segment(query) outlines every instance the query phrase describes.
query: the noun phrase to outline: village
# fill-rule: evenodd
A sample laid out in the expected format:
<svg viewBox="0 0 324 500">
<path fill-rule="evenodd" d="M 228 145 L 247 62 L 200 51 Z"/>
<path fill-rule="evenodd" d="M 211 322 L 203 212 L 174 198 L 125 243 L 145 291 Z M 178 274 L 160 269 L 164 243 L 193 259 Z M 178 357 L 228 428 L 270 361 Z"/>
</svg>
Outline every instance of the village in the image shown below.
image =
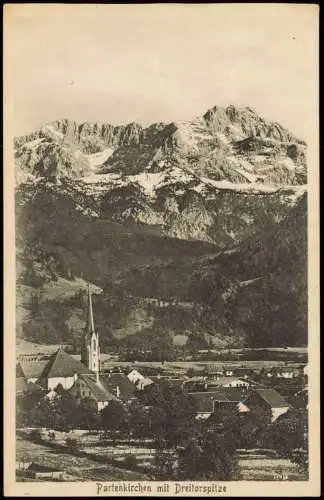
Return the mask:
<svg viewBox="0 0 324 500">
<path fill-rule="evenodd" d="M 126 362 L 100 352 L 100 339 L 95 327 L 90 288 L 89 287 L 87 322 L 81 354 L 70 354 L 62 346 L 51 354 L 39 352 L 18 356 L 16 368 L 16 425 L 17 433 L 16 472 L 18 481 L 64 481 L 121 479 L 167 479 L 274 480 L 283 479 L 306 480 L 308 464 L 308 424 L 307 363 L 269 362 L 264 363 L 223 361 L 219 362 Z"/>
</svg>

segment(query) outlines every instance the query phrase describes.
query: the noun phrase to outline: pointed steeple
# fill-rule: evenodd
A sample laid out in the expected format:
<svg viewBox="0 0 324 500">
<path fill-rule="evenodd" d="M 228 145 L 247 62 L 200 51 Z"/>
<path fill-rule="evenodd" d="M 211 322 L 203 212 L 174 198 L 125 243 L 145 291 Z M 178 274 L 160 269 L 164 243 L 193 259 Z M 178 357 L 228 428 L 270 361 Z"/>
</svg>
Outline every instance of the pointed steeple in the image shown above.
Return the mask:
<svg viewBox="0 0 324 500">
<path fill-rule="evenodd" d="M 90 286 L 88 283 L 88 316 L 87 321 L 86 328 L 84 332 L 84 338 L 83 343 L 81 347 L 81 362 L 91 371 L 97 374 L 97 378 L 99 377 L 100 367 L 100 356 L 99 335 L 95 330 L 93 314 L 92 301 Z"/>
<path fill-rule="evenodd" d="M 93 334 L 91 333 L 95 332 L 93 315 L 92 300 L 90 286 L 90 284 L 88 284 L 88 313 L 87 332 L 89 334 Z"/>
</svg>

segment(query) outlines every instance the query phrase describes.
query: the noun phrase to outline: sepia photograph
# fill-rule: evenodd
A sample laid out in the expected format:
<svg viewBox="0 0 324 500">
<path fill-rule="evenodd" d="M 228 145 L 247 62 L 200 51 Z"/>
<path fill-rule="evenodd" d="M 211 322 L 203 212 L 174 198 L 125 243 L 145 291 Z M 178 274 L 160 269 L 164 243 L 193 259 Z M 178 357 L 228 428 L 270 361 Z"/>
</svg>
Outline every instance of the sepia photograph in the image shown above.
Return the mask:
<svg viewBox="0 0 324 500">
<path fill-rule="evenodd" d="M 42 4 L 6 4 L 4 17 L 5 231 L 5 446 L 6 496 L 227 496 L 319 496 L 319 361 L 320 339 L 319 320 L 318 7 L 314 4 Z"/>
</svg>

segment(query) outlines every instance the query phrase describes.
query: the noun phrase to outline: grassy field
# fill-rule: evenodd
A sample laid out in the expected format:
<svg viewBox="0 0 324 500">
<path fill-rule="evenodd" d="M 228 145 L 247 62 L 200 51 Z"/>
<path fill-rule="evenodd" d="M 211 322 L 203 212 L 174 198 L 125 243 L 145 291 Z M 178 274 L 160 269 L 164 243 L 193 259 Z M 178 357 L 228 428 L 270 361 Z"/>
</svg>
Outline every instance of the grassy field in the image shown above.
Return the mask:
<svg viewBox="0 0 324 500">
<path fill-rule="evenodd" d="M 278 481 L 280 480 L 299 481 L 307 479 L 299 472 L 297 466 L 288 459 L 274 457 L 267 454 L 257 452 L 255 453 L 248 452 L 246 453 L 239 453 L 238 458 L 238 463 L 240 470 L 240 480 L 269 481 Z"/>
<path fill-rule="evenodd" d="M 76 456 L 49 448 L 45 446 L 23 439 L 18 436 L 16 440 L 16 460 L 19 462 L 35 462 L 35 463 L 58 468 L 67 472 L 67 480 L 72 481 L 99 481 L 122 480 L 145 480 L 148 478 L 143 474 L 104 464 L 102 465 L 95 462 L 90 459 Z"/>
<path fill-rule="evenodd" d="M 183 361 L 167 362 L 163 363 L 159 362 L 125 362 L 108 360 L 105 364 L 104 368 L 116 366 L 136 368 L 140 369 L 142 367 L 148 367 L 166 371 L 184 372 L 191 368 L 196 368 L 200 366 L 213 365 L 231 367 L 243 367 L 259 370 L 263 368 L 268 368 L 280 366 L 288 366 L 292 368 L 300 366 L 301 362 L 269 360 L 238 361 Z"/>
<path fill-rule="evenodd" d="M 17 338 L 16 341 L 16 351 L 18 355 L 28 354 L 43 353 L 52 353 L 56 351 L 60 346 L 59 344 L 44 345 L 35 343 L 22 339 Z"/>
<path fill-rule="evenodd" d="M 32 462 L 57 468 L 66 472 L 65 481 L 94 481 L 127 480 L 149 480 L 149 477 L 144 474 L 104 464 L 99 464 L 89 458 L 77 457 L 73 455 L 22 439 L 17 436 L 16 447 L 16 458 L 18 462 Z M 238 463 L 240 471 L 239 480 L 248 481 L 298 481 L 307 480 L 298 470 L 297 466 L 288 459 L 279 458 L 270 450 L 238 450 Z M 131 449 L 127 446 L 109 446 L 105 447 L 91 446 L 82 449 L 88 453 L 102 456 L 106 455 L 109 459 L 113 458 L 117 461 L 123 462 L 126 456 L 132 455 L 136 456 L 136 463 L 153 467 L 154 449 L 144 447 Z"/>
</svg>

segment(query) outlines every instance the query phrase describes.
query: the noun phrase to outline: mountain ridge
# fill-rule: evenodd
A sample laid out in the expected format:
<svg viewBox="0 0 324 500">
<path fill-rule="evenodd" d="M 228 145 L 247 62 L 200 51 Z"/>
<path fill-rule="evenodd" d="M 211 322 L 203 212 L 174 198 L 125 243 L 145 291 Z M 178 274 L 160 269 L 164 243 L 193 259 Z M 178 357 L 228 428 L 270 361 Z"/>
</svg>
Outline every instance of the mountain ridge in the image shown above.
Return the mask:
<svg viewBox="0 0 324 500">
<path fill-rule="evenodd" d="M 306 240 L 307 186 L 307 145 L 280 125 L 265 120 L 249 107 L 215 106 L 194 120 L 152 124 L 146 127 L 136 123 L 117 126 L 106 123 L 77 123 L 68 119 L 51 122 L 33 134 L 15 139 L 17 252 L 19 290 L 24 290 L 26 310 L 19 324 L 20 335 L 34 341 L 39 330 L 43 341 L 48 337 L 57 342 L 59 336 L 79 338 L 80 304 L 69 296 L 57 303 L 48 292 L 51 283 L 61 279 L 65 283 L 78 279 L 92 281 L 103 289 L 99 303 L 99 325 L 103 332 L 103 345 L 132 334 L 148 336 L 166 327 L 176 335 L 184 331 L 197 340 L 209 338 L 222 344 L 258 345 L 285 342 L 301 344 L 307 340 L 305 300 L 307 278 L 303 270 L 307 264 Z M 34 294 L 41 295 L 45 311 L 30 315 Z M 161 300 L 171 303 L 163 310 L 153 304 Z M 111 317 L 107 324 L 104 310 L 110 310 Z M 290 316 L 285 324 L 284 303 Z M 58 315 L 59 307 L 64 308 L 65 314 Z M 71 323 L 78 332 L 70 333 Z"/>
</svg>

